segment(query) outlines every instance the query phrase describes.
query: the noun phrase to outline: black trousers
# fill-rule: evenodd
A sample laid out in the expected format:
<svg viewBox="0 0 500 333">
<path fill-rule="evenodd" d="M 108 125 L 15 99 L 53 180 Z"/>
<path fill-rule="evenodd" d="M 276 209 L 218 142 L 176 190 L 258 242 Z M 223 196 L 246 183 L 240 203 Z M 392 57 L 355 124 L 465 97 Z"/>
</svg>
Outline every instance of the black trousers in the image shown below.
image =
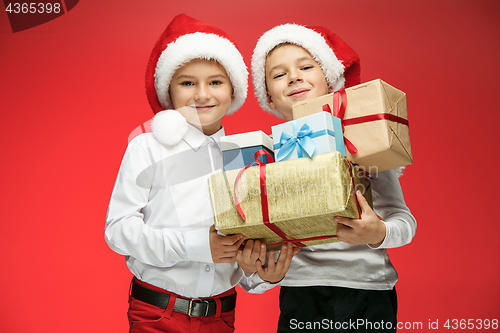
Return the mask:
<svg viewBox="0 0 500 333">
<path fill-rule="evenodd" d="M 325 286 L 313 286 L 311 287 L 281 287 L 280 296 L 280 314 L 277 333 L 298 332 L 396 332 L 397 320 L 397 297 L 396 290 L 367 290 Z"/>
</svg>

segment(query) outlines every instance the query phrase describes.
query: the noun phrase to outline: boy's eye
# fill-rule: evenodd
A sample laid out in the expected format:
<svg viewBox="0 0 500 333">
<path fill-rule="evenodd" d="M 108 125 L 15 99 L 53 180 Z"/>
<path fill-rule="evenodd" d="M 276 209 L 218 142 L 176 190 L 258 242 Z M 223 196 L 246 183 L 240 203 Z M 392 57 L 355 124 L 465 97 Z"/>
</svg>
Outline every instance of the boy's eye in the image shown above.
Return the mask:
<svg viewBox="0 0 500 333">
<path fill-rule="evenodd" d="M 213 85 L 218 85 L 222 84 L 222 81 L 218 80 L 213 80 L 215 81 L 211 81 L 210 84 Z"/>
<path fill-rule="evenodd" d="M 306 65 L 302 67 L 302 70 L 307 70 L 313 68 L 313 66 L 311 65 Z"/>
<path fill-rule="evenodd" d="M 279 73 L 275 75 L 274 74 L 273 79 L 277 79 L 285 75 L 285 73 Z"/>
<path fill-rule="evenodd" d="M 195 84 L 191 81 L 184 81 L 180 83 L 182 84 L 181 85 L 187 86 L 191 86 Z"/>
</svg>

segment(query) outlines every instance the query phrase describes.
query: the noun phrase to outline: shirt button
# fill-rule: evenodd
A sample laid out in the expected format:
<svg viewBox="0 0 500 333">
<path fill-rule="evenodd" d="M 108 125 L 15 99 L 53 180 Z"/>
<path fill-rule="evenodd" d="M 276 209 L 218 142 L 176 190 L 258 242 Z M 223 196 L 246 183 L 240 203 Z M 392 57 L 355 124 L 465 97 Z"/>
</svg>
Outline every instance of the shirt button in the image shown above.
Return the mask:
<svg viewBox="0 0 500 333">
<path fill-rule="evenodd" d="M 210 272 L 211 268 L 209 265 L 206 265 L 205 270 L 206 272 Z"/>
</svg>

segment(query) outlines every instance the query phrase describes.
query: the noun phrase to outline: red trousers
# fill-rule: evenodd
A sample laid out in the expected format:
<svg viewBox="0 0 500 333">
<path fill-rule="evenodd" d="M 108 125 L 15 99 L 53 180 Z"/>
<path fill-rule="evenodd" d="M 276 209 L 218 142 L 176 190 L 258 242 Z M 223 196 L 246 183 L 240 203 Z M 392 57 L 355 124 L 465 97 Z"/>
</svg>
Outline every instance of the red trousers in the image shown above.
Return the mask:
<svg viewBox="0 0 500 333">
<path fill-rule="evenodd" d="M 191 317 L 184 313 L 173 311 L 174 304 L 177 297 L 182 297 L 134 278 L 135 282 L 145 287 L 167 294 L 171 295 L 167 308 L 165 309 L 148 304 L 129 296 L 129 303 L 128 316 L 130 328 L 130 333 L 156 333 L 160 332 L 177 333 L 215 333 L 234 332 L 235 310 L 223 313 L 220 313 L 220 306 L 216 307 L 219 309 L 215 315 L 204 317 Z M 234 288 L 215 297 L 203 298 L 206 299 L 214 299 L 220 305 L 219 297 L 232 295 L 235 291 Z"/>
</svg>

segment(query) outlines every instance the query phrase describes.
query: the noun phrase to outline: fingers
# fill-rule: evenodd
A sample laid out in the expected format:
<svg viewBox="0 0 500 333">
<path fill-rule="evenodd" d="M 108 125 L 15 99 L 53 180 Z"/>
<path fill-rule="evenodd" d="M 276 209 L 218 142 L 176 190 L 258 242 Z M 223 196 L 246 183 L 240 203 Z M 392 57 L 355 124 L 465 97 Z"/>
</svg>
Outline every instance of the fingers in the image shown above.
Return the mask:
<svg viewBox="0 0 500 333">
<path fill-rule="evenodd" d="M 252 251 L 250 257 L 252 261 L 253 262 L 257 261 L 260 257 L 261 259 L 262 251 L 261 249 L 263 246 L 265 250 L 265 248 L 265 244 L 262 244 L 259 240 L 255 240 L 253 243 Z M 264 260 L 265 258 L 265 251 L 264 249 Z"/>
<path fill-rule="evenodd" d="M 234 257 L 238 254 L 241 245 L 244 240 L 243 236 L 242 238 L 237 241 L 236 243 L 232 244 L 226 245 L 223 243 L 221 243 L 222 247 L 222 251 L 224 256 L 227 257 L 233 257 L 234 260 Z"/>
<path fill-rule="evenodd" d="M 282 251 L 281 251 L 277 261 L 278 261 L 277 269 L 281 270 L 281 272 L 286 273 L 288 270 L 292 260 L 293 256 L 299 252 L 301 248 L 297 247 L 293 247 L 292 243 L 287 243 L 286 246 L 282 246 Z"/>
<path fill-rule="evenodd" d="M 293 249 L 293 247 L 291 243 L 287 243 L 283 245 L 282 245 L 280 253 L 278 258 L 276 267 L 278 270 L 282 270 L 285 265 L 286 261 L 289 256 L 291 261 L 291 256 Z"/>
<path fill-rule="evenodd" d="M 260 247 L 260 251 L 259 258 L 261 262 L 265 262 L 267 253 L 267 246 L 265 244 L 261 243 Z"/>
<path fill-rule="evenodd" d="M 362 214 L 374 212 L 370 206 L 365 198 L 362 194 L 361 191 L 357 190 L 355 194 L 356 194 Z M 334 217 L 334 219 L 336 222 L 345 226 L 350 227 L 352 228 L 356 226 L 356 221 L 359 221 L 360 219 L 353 218 L 349 218 L 338 216 Z M 363 217 L 362 215 L 361 220 Z M 339 224 L 338 227 L 336 228 L 339 228 Z"/>
<path fill-rule="evenodd" d="M 340 222 L 337 226 L 337 235 L 338 237 L 342 234 L 347 230 L 351 228 L 350 227 L 345 225 L 341 223 Z"/>
<path fill-rule="evenodd" d="M 287 271 L 291 260 L 293 251 L 293 247 L 291 243 L 287 243 L 282 245 L 280 253 L 276 261 L 277 262 L 271 262 L 271 256 L 269 260 L 268 266 L 270 270 L 272 269 L 275 273 L 276 274 L 281 274 Z"/>
<path fill-rule="evenodd" d="M 261 261 L 257 261 L 256 265 L 256 269 L 259 275 L 262 279 L 271 283 L 277 283 L 283 279 L 285 275 L 289 268 L 292 259 L 294 255 L 301 250 L 298 248 L 294 248 L 292 244 L 289 242 L 283 245 L 282 245 L 280 253 L 276 260 L 276 254 L 274 250 L 269 251 L 269 256 L 267 264 L 267 267 L 263 268 Z"/>
<path fill-rule="evenodd" d="M 234 245 L 238 247 L 239 247 L 244 240 L 245 238 L 243 235 L 239 234 L 232 235 L 226 236 L 219 235 L 216 230 L 215 225 L 212 225 L 209 230 L 209 232 L 215 235 L 211 235 L 214 236 L 220 237 L 220 244 L 225 245 Z"/>
<path fill-rule="evenodd" d="M 236 235 L 226 236 L 220 236 L 224 239 L 221 240 L 221 244 L 223 245 L 230 246 L 234 245 L 235 247 L 237 244 L 238 248 L 244 240 L 245 239 L 243 235 L 239 234 L 234 234 Z"/>
<path fill-rule="evenodd" d="M 269 275 L 268 273 L 269 269 L 269 262 L 268 264 L 265 268 L 264 265 L 266 261 L 266 256 L 264 256 L 264 259 L 261 259 L 261 258 L 255 262 L 256 269 L 258 274 L 263 280 L 267 281 L 267 279 Z M 272 254 L 272 260 L 274 264 L 274 251 L 270 251 L 269 254 L 269 259 L 267 260 L 271 261 L 271 252 Z M 265 246 L 263 243 L 262 245 L 265 247 Z"/>
<path fill-rule="evenodd" d="M 265 272 L 264 267 L 263 269 L 263 264 L 261 260 L 257 260 L 255 266 L 256 264 L 256 269 L 259 276 L 264 280 Z"/>
<path fill-rule="evenodd" d="M 361 191 L 357 190 L 356 193 L 357 199 L 359 203 L 362 213 L 372 210 L 364 196 L 362 195 Z"/>
<path fill-rule="evenodd" d="M 238 250 L 243 252 L 242 255 L 248 263 L 253 263 L 257 260 L 259 259 L 261 251 L 260 248 L 262 244 L 259 240 L 247 240 L 243 250 Z"/>
<path fill-rule="evenodd" d="M 254 242 L 253 240 L 247 240 L 243 248 L 244 249 L 239 248 L 239 251 L 241 251 L 245 257 L 250 257 L 251 254 L 253 250 Z"/>
<path fill-rule="evenodd" d="M 245 239 L 246 238 L 242 235 L 239 235 L 239 237 L 240 237 L 238 241 L 237 240 L 235 244 L 234 242 L 234 247 L 236 247 L 236 250 L 240 248 L 241 245 Z"/>
<path fill-rule="evenodd" d="M 276 251 L 273 250 L 269 251 L 269 255 L 267 265 L 267 270 L 270 271 L 274 271 L 275 269 L 276 264 L 275 263 L 275 252 Z"/>
<path fill-rule="evenodd" d="M 228 263 L 233 261 L 237 259 L 238 257 L 238 250 L 234 251 L 225 251 L 222 249 L 211 249 L 212 253 L 212 259 L 214 263 Z"/>
<path fill-rule="evenodd" d="M 349 243 L 349 239 L 347 237 L 349 236 L 349 232 L 352 231 L 352 228 L 343 224 L 339 223 L 337 226 L 337 239 L 342 242 Z"/>
<path fill-rule="evenodd" d="M 344 217 L 336 216 L 334 217 L 334 221 L 338 223 L 337 228 L 337 230 L 340 226 L 341 225 L 349 227 L 352 227 L 353 223 L 353 219 Z"/>
<path fill-rule="evenodd" d="M 227 259 L 230 261 L 226 261 L 224 262 L 229 262 L 236 259 L 236 257 L 240 251 L 240 247 L 243 241 L 244 241 L 244 237 L 243 237 L 239 239 L 234 243 L 225 244 L 223 239 L 220 243 L 220 247 L 218 248 L 219 258 L 223 259 Z M 227 238 L 227 236 L 219 236 L 222 238 Z"/>
<path fill-rule="evenodd" d="M 260 268 L 261 275 L 263 274 L 264 270 L 263 266 L 265 265 L 267 256 L 267 246 L 263 243 L 258 240 L 252 241 L 254 240 L 250 240 L 246 242 L 249 243 L 249 242 L 253 242 L 252 251 L 250 255 L 249 256 L 247 252 L 247 256 L 244 258 L 250 258 L 250 263 L 256 268 L 258 273 Z"/>
<path fill-rule="evenodd" d="M 239 253 L 241 245 L 245 239 L 244 236 L 240 235 L 224 236 L 217 235 L 218 246 L 219 252 L 221 258 L 231 258 L 234 260 L 237 254 Z M 245 251 L 245 248 L 242 249 Z"/>
<path fill-rule="evenodd" d="M 212 225 L 209 230 L 210 230 L 210 248 L 212 256 L 214 263 L 227 263 L 231 262 L 236 259 L 237 255 L 241 255 L 240 247 L 245 238 L 240 234 L 228 236 L 222 236 L 218 234 L 216 230 L 214 225 Z"/>
</svg>

